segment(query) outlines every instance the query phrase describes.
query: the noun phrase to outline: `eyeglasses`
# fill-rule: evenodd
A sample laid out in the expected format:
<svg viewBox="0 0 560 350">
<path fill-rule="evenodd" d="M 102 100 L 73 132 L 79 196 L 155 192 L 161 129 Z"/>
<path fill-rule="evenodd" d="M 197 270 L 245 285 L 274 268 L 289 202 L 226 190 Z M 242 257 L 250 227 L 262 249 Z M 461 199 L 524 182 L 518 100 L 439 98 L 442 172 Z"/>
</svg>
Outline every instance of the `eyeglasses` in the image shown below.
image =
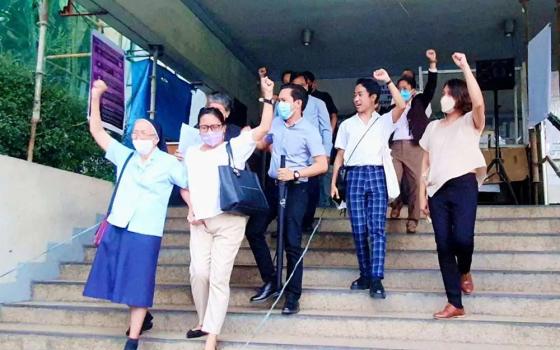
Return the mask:
<svg viewBox="0 0 560 350">
<path fill-rule="evenodd" d="M 222 127 L 222 124 L 215 124 L 211 125 L 199 125 L 199 128 L 201 132 L 206 133 L 210 130 L 213 132 L 220 131 Z"/>
</svg>

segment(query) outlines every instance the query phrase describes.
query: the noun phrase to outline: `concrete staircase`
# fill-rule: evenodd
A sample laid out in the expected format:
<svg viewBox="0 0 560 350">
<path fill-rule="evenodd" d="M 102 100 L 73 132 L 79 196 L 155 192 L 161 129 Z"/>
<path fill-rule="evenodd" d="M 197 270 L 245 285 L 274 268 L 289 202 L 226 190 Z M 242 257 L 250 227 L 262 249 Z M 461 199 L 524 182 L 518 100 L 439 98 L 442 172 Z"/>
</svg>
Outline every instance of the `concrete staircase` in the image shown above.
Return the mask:
<svg viewBox="0 0 560 350">
<path fill-rule="evenodd" d="M 243 349 L 246 341 L 254 335 L 249 349 L 560 349 L 560 207 L 480 207 L 473 267 L 475 294 L 463 298 L 468 315 L 464 320 L 436 321 L 430 316 L 446 303 L 438 265 L 431 225 L 420 223 L 418 235 L 404 234 L 404 221 L 389 221 L 387 263 L 385 285 L 389 292 L 387 300 L 371 300 L 366 292 L 351 292 L 348 287 L 358 274 L 349 223 L 334 211 L 326 210 L 322 224 L 305 259 L 304 288 L 300 314 L 286 317 L 275 311 L 258 334 L 253 333 L 265 315 L 269 305 L 254 306 L 247 302 L 260 282 L 251 252 L 244 241 L 233 272 L 230 308 L 221 338 L 220 349 Z M 34 282 L 31 301 L 3 305 L 0 310 L 0 350 L 122 349 L 128 316 L 126 308 L 80 296 L 96 249 L 87 246 L 85 262 L 62 264 L 59 279 Z M 203 348 L 200 340 L 185 340 L 185 330 L 197 323 L 188 282 L 188 246 L 189 236 L 184 209 L 170 209 L 159 263 L 157 291 L 154 310 L 155 328 L 144 335 L 141 349 L 180 350 Z"/>
</svg>

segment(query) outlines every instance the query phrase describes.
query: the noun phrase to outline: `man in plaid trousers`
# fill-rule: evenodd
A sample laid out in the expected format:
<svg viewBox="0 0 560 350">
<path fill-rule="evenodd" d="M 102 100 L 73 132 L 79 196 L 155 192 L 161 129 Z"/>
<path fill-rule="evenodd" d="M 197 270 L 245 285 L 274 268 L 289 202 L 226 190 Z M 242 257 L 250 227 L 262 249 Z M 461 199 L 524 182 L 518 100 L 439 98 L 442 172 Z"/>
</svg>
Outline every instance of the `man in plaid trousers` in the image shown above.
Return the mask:
<svg viewBox="0 0 560 350">
<path fill-rule="evenodd" d="M 353 101 L 357 114 L 341 123 L 335 143 L 337 149 L 331 186 L 331 197 L 340 198 L 336 184 L 339 169 L 343 165 L 347 168 L 346 185 L 347 190 L 346 199 L 361 276 L 350 285 L 352 290 L 368 290 L 372 298 L 385 298 L 385 291 L 381 281 L 384 277 L 384 264 L 386 248 L 385 226 L 388 200 L 382 153 L 388 146 L 388 140 L 396 128 L 396 124 L 405 110 L 406 104 L 399 91 L 385 70 L 381 69 L 374 72 L 373 77 L 378 81 L 387 85 L 395 102 L 395 109 L 383 115 L 379 115 L 376 111 L 379 104 L 380 86 L 374 79 L 358 79 L 355 86 Z"/>
</svg>

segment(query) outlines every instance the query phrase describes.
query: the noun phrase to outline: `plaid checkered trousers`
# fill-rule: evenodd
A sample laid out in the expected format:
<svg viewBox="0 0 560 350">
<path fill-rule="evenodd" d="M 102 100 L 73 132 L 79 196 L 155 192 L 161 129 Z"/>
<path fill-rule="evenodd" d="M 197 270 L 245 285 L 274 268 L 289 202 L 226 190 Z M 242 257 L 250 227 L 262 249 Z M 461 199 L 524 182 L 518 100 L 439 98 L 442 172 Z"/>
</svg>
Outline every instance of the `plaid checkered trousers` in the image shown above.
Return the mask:
<svg viewBox="0 0 560 350">
<path fill-rule="evenodd" d="M 385 174 L 382 166 L 359 166 L 350 168 L 347 174 L 347 196 L 346 200 L 348 209 L 361 277 L 383 279 L 386 248 L 386 240 L 385 229 L 388 201 Z"/>
</svg>

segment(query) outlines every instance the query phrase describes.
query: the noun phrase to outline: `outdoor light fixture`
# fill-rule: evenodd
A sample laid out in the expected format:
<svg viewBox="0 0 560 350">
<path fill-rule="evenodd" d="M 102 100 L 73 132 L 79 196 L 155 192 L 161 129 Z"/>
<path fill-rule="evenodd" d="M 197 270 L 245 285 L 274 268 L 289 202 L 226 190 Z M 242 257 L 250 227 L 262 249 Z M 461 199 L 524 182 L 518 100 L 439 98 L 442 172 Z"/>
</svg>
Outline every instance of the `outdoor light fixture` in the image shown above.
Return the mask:
<svg viewBox="0 0 560 350">
<path fill-rule="evenodd" d="M 312 38 L 313 36 L 313 32 L 311 29 L 307 28 L 304 28 L 301 35 L 302 44 L 305 46 L 309 46 L 311 43 Z"/>
<path fill-rule="evenodd" d="M 504 21 L 504 35 L 507 37 L 512 37 L 513 33 L 514 35 L 515 27 L 515 20 L 511 19 L 508 19 Z"/>
</svg>

